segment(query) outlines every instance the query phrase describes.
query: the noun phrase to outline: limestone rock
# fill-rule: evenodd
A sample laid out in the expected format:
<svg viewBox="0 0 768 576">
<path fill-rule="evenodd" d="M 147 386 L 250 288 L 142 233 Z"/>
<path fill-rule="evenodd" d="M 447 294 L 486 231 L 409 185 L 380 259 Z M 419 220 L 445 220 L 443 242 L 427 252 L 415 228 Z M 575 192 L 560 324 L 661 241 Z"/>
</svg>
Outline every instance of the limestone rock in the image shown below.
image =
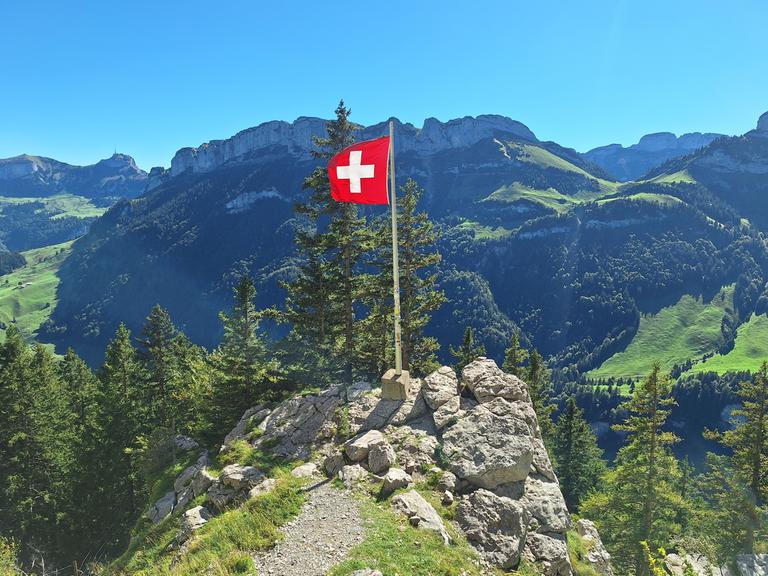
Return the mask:
<svg viewBox="0 0 768 576">
<path fill-rule="evenodd" d="M 261 423 L 270 411 L 263 405 L 258 405 L 247 410 L 230 433 L 225 437 L 222 450 L 229 444 L 235 440 L 244 439 L 248 433 L 249 429 Z"/>
<path fill-rule="evenodd" d="M 476 486 L 492 490 L 502 484 L 525 480 L 531 468 L 534 456 L 531 427 L 529 423 L 524 403 L 510 403 L 502 398 L 496 398 L 488 402 L 477 406 L 446 431 L 443 436 L 443 447 L 445 455 L 450 462 L 451 471 L 461 478 Z"/>
<path fill-rule="evenodd" d="M 496 398 L 503 398 L 510 401 L 524 401 L 529 402 L 529 397 L 526 385 L 515 376 L 503 372 L 493 360 L 481 357 L 465 367 L 462 372 L 462 381 L 473 393 L 480 403 L 488 402 Z"/>
<path fill-rule="evenodd" d="M 227 466 L 223 469 L 219 478 L 222 484 L 235 490 L 247 489 L 257 484 L 264 477 L 264 473 L 252 466 L 245 466 L 233 464 Z"/>
<path fill-rule="evenodd" d="M 365 569 L 357 570 L 350 575 L 352 576 L 384 576 L 380 571 L 367 568 Z"/>
<path fill-rule="evenodd" d="M 451 491 L 445 490 L 442 495 L 441 499 L 441 503 L 446 506 L 450 506 L 455 500 L 454 496 Z"/>
<path fill-rule="evenodd" d="M 613 576 L 613 571 L 611 565 L 611 557 L 603 545 L 601 538 L 594 523 L 586 519 L 581 519 L 576 522 L 576 529 L 578 533 L 588 545 L 588 552 L 584 560 L 601 576 Z"/>
<path fill-rule="evenodd" d="M 432 415 L 435 425 L 438 430 L 442 430 L 448 426 L 454 423 L 461 417 L 462 413 L 460 406 L 461 402 L 461 398 L 458 396 L 454 396 L 439 407 Z"/>
<path fill-rule="evenodd" d="M 481 554 L 489 562 L 504 569 L 514 568 L 518 565 L 525 544 L 529 513 L 521 504 L 511 499 L 498 496 L 487 490 L 479 489 L 460 501 L 456 510 L 456 521 L 466 535 L 468 540 Z"/>
<path fill-rule="evenodd" d="M 370 449 L 368 456 L 368 467 L 371 472 L 375 474 L 378 474 L 387 470 L 395 464 L 396 458 L 395 451 L 389 443 L 384 442 L 382 443 L 373 445 Z"/>
<path fill-rule="evenodd" d="M 352 465 L 344 465 L 338 473 L 339 478 L 343 483 L 349 489 L 359 482 L 367 478 L 367 471 L 358 464 Z"/>
<path fill-rule="evenodd" d="M 570 517 L 563 497 L 558 484 L 541 477 L 530 475 L 525 481 L 523 494 L 520 501 L 532 515 L 535 525 L 535 531 L 546 533 L 564 533 L 570 527 Z"/>
<path fill-rule="evenodd" d="M 458 478 L 452 473 L 446 470 L 441 476 L 435 488 L 439 492 L 449 491 L 453 493 L 457 492 L 458 482 Z"/>
<path fill-rule="evenodd" d="M 277 483 L 275 479 L 271 478 L 267 478 L 249 490 L 247 498 L 250 499 L 260 496 L 269 492 L 274 489 Z"/>
<path fill-rule="evenodd" d="M 220 479 L 216 479 L 212 484 L 209 489 L 206 496 L 206 501 L 211 503 L 217 510 L 223 510 L 230 502 L 234 500 L 238 493 L 238 490 L 230 486 L 224 484 Z"/>
<path fill-rule="evenodd" d="M 436 411 L 445 403 L 459 396 L 458 380 L 454 370 L 445 365 L 425 378 L 422 389 L 425 401 L 429 408 Z"/>
<path fill-rule="evenodd" d="M 431 531 L 440 535 L 446 545 L 450 544 L 451 540 L 441 518 L 435 509 L 415 490 L 411 490 L 393 497 L 392 505 L 395 510 L 403 514 L 408 518 L 412 525 L 420 529 Z"/>
<path fill-rule="evenodd" d="M 528 561 L 536 563 L 540 570 L 543 576 L 572 576 L 572 568 L 569 557 L 565 537 L 560 535 L 551 535 L 536 533 L 529 533 L 527 538 L 524 552 L 524 556 Z"/>
<path fill-rule="evenodd" d="M 200 495 L 205 493 L 210 487 L 215 479 L 216 478 L 207 471 L 208 470 L 203 468 L 198 470 L 192 480 L 191 486 L 194 497 L 200 496 Z"/>
<path fill-rule="evenodd" d="M 367 456 L 372 446 L 386 442 L 385 438 L 381 432 L 377 430 L 370 430 L 348 441 L 344 446 L 346 454 L 353 462 L 358 462 L 364 460 Z"/>
<path fill-rule="evenodd" d="M 388 427 L 387 431 L 395 446 L 397 460 L 406 472 L 413 474 L 429 468 L 435 465 L 435 453 L 439 443 L 436 437 L 421 429 L 414 428 L 410 426 Z"/>
<path fill-rule="evenodd" d="M 327 475 L 332 478 L 337 476 L 342 467 L 346 465 L 346 461 L 342 453 L 337 452 L 327 456 L 323 462 L 323 467 L 325 470 Z"/>
<path fill-rule="evenodd" d="M 311 462 L 295 467 L 291 472 L 291 475 L 298 478 L 310 478 L 317 475 L 318 471 L 317 465 Z"/>
<path fill-rule="evenodd" d="M 212 517 L 208 509 L 202 506 L 197 506 L 185 512 L 180 519 L 180 529 L 176 539 L 177 543 L 181 543 L 189 539 L 192 533 L 206 524 Z"/>
<path fill-rule="evenodd" d="M 381 493 L 382 497 L 387 497 L 395 491 L 399 489 L 409 487 L 412 483 L 412 478 L 408 473 L 401 469 L 397 468 L 390 468 L 384 478 Z"/>
<path fill-rule="evenodd" d="M 768 576 L 768 554 L 744 554 L 736 556 L 736 565 L 741 576 Z"/>
<path fill-rule="evenodd" d="M 154 524 L 157 524 L 166 518 L 171 515 L 176 504 L 176 493 L 173 491 L 169 491 L 151 506 L 145 516 Z"/>
<path fill-rule="evenodd" d="M 199 448 L 199 444 L 194 440 L 186 436 L 180 435 L 176 435 L 174 439 L 174 443 L 179 450 L 185 450 L 183 451 L 193 450 Z"/>
</svg>

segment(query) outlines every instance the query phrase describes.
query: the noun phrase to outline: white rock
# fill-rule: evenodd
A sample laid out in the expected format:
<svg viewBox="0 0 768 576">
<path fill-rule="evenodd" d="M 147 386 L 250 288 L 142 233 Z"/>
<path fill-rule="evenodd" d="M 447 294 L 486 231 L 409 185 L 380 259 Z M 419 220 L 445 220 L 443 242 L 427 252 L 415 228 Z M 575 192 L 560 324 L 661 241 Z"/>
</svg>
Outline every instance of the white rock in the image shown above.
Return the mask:
<svg viewBox="0 0 768 576">
<path fill-rule="evenodd" d="M 378 474 L 387 470 L 395 464 L 396 458 L 395 451 L 389 443 L 384 442 L 382 443 L 373 445 L 370 449 L 368 456 L 368 466 L 370 471 L 375 474 Z"/>
<path fill-rule="evenodd" d="M 408 473 L 401 469 L 397 468 L 390 468 L 384 478 L 381 492 L 384 497 L 388 496 L 398 489 L 405 488 L 412 484 L 412 478 Z"/>
<path fill-rule="evenodd" d="M 170 516 L 176 503 L 176 495 L 174 491 L 169 491 L 151 506 L 145 516 L 154 524 L 158 523 Z"/>
<path fill-rule="evenodd" d="M 480 403 L 488 402 L 496 398 L 503 398 L 510 401 L 530 401 L 526 385 L 517 377 L 503 372 L 492 359 L 479 358 L 466 366 L 462 372 L 462 381 L 474 394 Z"/>
<path fill-rule="evenodd" d="M 371 447 L 377 444 L 383 443 L 386 441 L 382 433 L 377 430 L 370 430 L 346 442 L 344 448 L 347 455 L 353 462 L 358 462 L 363 460 L 367 457 Z"/>
<path fill-rule="evenodd" d="M 355 486 L 354 485 L 368 477 L 368 474 L 364 468 L 358 464 L 352 465 L 344 465 L 338 474 L 339 478 L 349 490 L 350 489 Z"/>
<path fill-rule="evenodd" d="M 208 509 L 202 506 L 198 506 L 185 512 L 180 519 L 180 529 L 176 538 L 177 544 L 186 541 L 191 535 L 195 531 L 199 529 L 207 523 L 212 517 Z"/>
<path fill-rule="evenodd" d="M 230 487 L 236 490 L 247 489 L 257 484 L 264 477 L 264 473 L 252 466 L 245 466 L 234 464 L 227 466 L 223 469 L 219 479 L 224 486 Z"/>
<path fill-rule="evenodd" d="M 459 394 L 458 383 L 458 379 L 453 369 L 444 365 L 443 367 L 425 377 L 422 389 L 425 400 L 430 409 L 436 410 L 451 399 L 458 398 Z"/>
<path fill-rule="evenodd" d="M 441 518 L 437 512 L 419 493 L 414 490 L 409 491 L 395 496 L 392 500 L 392 505 L 395 510 L 404 514 L 414 526 L 420 529 L 431 531 L 440 535 L 446 545 L 450 544 L 451 540 Z"/>
<path fill-rule="evenodd" d="M 247 498 L 250 499 L 260 496 L 269 492 L 273 490 L 277 483 L 275 479 L 271 478 L 265 478 L 262 482 L 258 484 L 249 490 Z"/>
<path fill-rule="evenodd" d="M 291 471 L 291 475 L 298 478 L 309 478 L 318 475 L 318 466 L 314 463 L 310 462 L 299 466 L 295 468 Z"/>
<path fill-rule="evenodd" d="M 581 519 L 576 522 L 576 529 L 578 533 L 588 545 L 588 552 L 584 560 L 601 576 L 613 576 L 613 571 L 611 565 L 611 557 L 605 548 L 603 544 L 598 531 L 594 523 L 586 519 Z"/>
</svg>

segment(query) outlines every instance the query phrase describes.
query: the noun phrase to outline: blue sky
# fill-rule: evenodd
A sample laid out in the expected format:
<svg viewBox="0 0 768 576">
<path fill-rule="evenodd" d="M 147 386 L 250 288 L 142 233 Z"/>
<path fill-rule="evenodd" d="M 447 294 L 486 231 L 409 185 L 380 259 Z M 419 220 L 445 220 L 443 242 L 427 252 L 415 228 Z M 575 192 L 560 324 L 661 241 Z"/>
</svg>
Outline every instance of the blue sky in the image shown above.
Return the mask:
<svg viewBox="0 0 768 576">
<path fill-rule="evenodd" d="M 308 115 L 329 116 L 341 96 L 352 107 L 354 120 L 366 125 L 393 116 L 420 126 L 425 117 L 449 118 L 486 113 L 503 114 L 524 122 L 540 137 L 581 151 L 608 143 L 632 144 L 643 134 L 657 131 L 742 133 L 754 127 L 759 115 L 768 109 L 768 3 L 762 1 L 602 1 L 396 1 L 377 2 L 257 1 L 62 1 L 0 2 L 0 158 L 25 153 L 49 156 L 84 165 L 110 155 L 114 149 L 133 155 L 141 166 L 168 165 L 176 149 L 227 136 L 264 121 Z"/>
</svg>

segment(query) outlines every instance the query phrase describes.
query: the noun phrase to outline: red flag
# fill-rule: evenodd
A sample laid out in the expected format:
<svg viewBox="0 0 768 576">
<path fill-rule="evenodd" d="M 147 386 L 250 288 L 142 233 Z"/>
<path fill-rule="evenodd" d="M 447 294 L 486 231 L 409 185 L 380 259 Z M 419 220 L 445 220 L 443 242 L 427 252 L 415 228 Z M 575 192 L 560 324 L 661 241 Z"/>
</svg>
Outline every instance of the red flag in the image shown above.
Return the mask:
<svg viewBox="0 0 768 576">
<path fill-rule="evenodd" d="M 328 170 L 332 197 L 338 202 L 351 202 L 361 204 L 389 204 L 387 184 L 390 137 L 383 137 L 377 139 L 357 143 L 345 149 L 331 159 L 328 165 Z"/>
</svg>

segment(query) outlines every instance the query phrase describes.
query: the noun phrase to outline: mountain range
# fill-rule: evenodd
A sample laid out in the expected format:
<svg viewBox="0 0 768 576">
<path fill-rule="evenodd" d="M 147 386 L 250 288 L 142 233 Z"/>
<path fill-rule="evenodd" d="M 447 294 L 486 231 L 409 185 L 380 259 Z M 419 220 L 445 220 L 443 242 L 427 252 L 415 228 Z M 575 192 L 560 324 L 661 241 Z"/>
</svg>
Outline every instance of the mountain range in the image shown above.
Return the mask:
<svg viewBox="0 0 768 576">
<path fill-rule="evenodd" d="M 715 295 L 732 285 L 732 306 L 717 308 L 714 333 L 662 360 L 670 367 L 733 351 L 739 334 L 768 301 L 765 286 L 768 264 L 761 236 L 768 214 L 760 199 L 768 157 L 765 115 L 754 131 L 738 137 L 650 135 L 637 145 L 608 154 L 580 153 L 551 142 L 541 142 L 524 124 L 501 116 L 486 115 L 443 122 L 429 118 L 421 128 L 395 121 L 398 184 L 411 176 L 426 190 L 421 205 L 442 228 L 440 279 L 450 301 L 435 317 L 430 330 L 445 344 L 456 344 L 465 325 L 473 325 L 491 354 L 498 357 L 512 332 L 517 328 L 561 370 L 583 373 L 597 370 L 615 355 L 626 352 L 658 314 L 689 296 L 708 310 Z M 70 345 L 94 361 L 121 320 L 137 330 L 153 304 L 162 303 L 193 340 L 212 347 L 219 339 L 218 311 L 228 306 L 233 281 L 247 271 L 257 280 L 260 306 L 279 305 L 284 297 L 278 282 L 293 275 L 294 203 L 303 198 L 302 181 L 319 163 L 312 155 L 312 137 L 324 134 L 324 119 L 302 117 L 293 122 L 269 122 L 224 139 L 177 151 L 168 169 L 154 168 L 145 177 L 142 195 L 128 191 L 74 245 L 57 273 L 56 304 L 38 336 L 63 348 Z M 628 181 L 614 169 L 621 153 L 636 175 L 653 150 L 662 164 L 650 167 L 646 176 Z M 387 132 L 387 122 L 357 129 L 357 139 L 375 138 Z"/>
</svg>

